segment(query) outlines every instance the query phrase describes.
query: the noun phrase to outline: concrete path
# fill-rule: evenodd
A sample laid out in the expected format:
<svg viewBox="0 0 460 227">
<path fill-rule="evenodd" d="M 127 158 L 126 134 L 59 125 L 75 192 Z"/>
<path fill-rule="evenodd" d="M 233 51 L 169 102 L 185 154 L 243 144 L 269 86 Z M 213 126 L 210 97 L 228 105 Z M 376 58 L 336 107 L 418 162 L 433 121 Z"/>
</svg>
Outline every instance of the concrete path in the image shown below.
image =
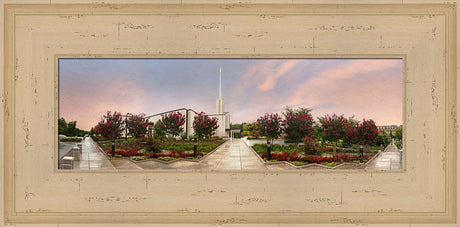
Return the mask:
<svg viewBox="0 0 460 227">
<path fill-rule="evenodd" d="M 175 162 L 170 166 L 176 169 L 188 169 L 211 170 L 245 170 L 266 169 L 265 165 L 262 162 L 247 146 L 241 139 L 235 139 L 228 141 L 223 145 L 207 157 L 197 163 L 190 162 L 184 161 Z"/>
<path fill-rule="evenodd" d="M 74 169 L 86 170 L 107 169 L 115 169 L 115 168 L 105 155 L 97 148 L 97 146 L 93 140 L 89 137 L 85 137 L 82 141 L 82 150 L 81 157 L 80 161 L 75 161 L 74 165 Z"/>
<path fill-rule="evenodd" d="M 185 168 L 189 169 L 212 170 L 255 170 L 266 169 L 264 163 L 258 158 L 254 152 L 250 150 L 244 142 L 240 139 L 235 139 L 228 141 L 222 146 L 210 155 L 196 164 L 194 165 L 189 165 Z"/>
<path fill-rule="evenodd" d="M 377 170 L 387 170 L 402 169 L 402 164 L 401 153 L 400 151 L 393 142 L 386 147 L 384 151 L 380 153 L 380 155 L 371 162 L 366 168 L 366 169 Z"/>
</svg>

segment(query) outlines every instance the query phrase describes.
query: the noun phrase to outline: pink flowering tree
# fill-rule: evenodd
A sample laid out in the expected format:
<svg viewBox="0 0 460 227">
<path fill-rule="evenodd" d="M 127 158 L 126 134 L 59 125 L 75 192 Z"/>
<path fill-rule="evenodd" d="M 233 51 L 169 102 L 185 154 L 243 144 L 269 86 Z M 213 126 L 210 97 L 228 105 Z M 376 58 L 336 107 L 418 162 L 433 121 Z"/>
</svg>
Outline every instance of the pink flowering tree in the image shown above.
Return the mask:
<svg viewBox="0 0 460 227">
<path fill-rule="evenodd" d="M 303 140 L 305 137 L 310 136 L 313 130 L 313 125 L 314 121 L 311 114 L 311 110 L 306 108 L 301 108 L 294 110 L 289 108 L 285 108 L 286 112 L 282 112 L 285 118 L 284 120 L 285 126 L 284 131 L 287 135 L 287 139 L 295 143 L 297 148 L 299 142 Z"/>
<path fill-rule="evenodd" d="M 258 120 L 257 118 L 256 124 L 260 131 L 261 136 L 265 136 L 267 138 L 267 142 L 269 140 L 273 140 L 279 138 L 283 130 L 281 125 L 282 121 L 282 118 L 277 113 L 273 114 L 268 114 L 268 113 L 263 116 L 261 116 Z"/>
<path fill-rule="evenodd" d="M 282 118 L 277 114 L 270 114 L 266 113 L 263 117 L 262 115 L 258 120 L 257 118 L 256 124 L 260 131 L 261 136 L 265 136 L 267 140 L 267 146 L 270 139 L 272 144 L 273 144 L 273 140 L 279 138 L 282 132 L 282 128 L 281 124 L 282 122 Z M 267 159 L 270 160 L 271 158 L 271 147 L 267 149 Z"/>
<path fill-rule="evenodd" d="M 105 138 L 113 140 L 120 137 L 123 129 L 123 120 L 120 112 L 115 112 L 107 111 L 107 113 L 102 117 L 100 122 L 94 127 L 94 133 L 99 134 Z"/>
<path fill-rule="evenodd" d="M 182 127 L 185 123 L 185 116 L 179 112 L 173 112 L 162 116 L 162 127 L 164 130 L 164 132 L 172 138 L 178 136 L 183 132 L 183 128 Z"/>
<path fill-rule="evenodd" d="M 197 137 L 201 139 L 204 138 L 208 138 L 215 134 L 215 130 L 220 126 L 216 123 L 218 122 L 216 118 L 211 118 L 203 112 L 200 113 L 194 117 L 193 128 Z"/>
<path fill-rule="evenodd" d="M 357 135 L 357 125 L 353 125 L 348 123 L 345 127 L 346 127 L 345 135 L 343 137 L 343 142 L 348 145 L 357 143 L 358 142 Z"/>
<path fill-rule="evenodd" d="M 148 120 L 148 119 L 145 118 L 145 114 L 141 113 L 141 114 L 127 116 L 125 120 L 126 129 L 127 129 L 129 135 L 136 138 L 140 138 L 146 136 L 147 131 L 149 126 L 151 125 Z"/>
<path fill-rule="evenodd" d="M 342 138 L 344 144 L 350 145 L 358 142 L 357 133 L 357 128 L 360 122 L 353 117 L 355 116 L 348 118 L 347 124 L 345 125 L 346 129 L 346 131 L 344 137 Z"/>
<path fill-rule="evenodd" d="M 341 115 L 342 116 L 338 116 L 335 114 L 331 115 L 333 116 L 328 115 L 318 118 L 319 121 L 321 125 L 321 129 L 323 130 L 324 139 L 328 141 L 333 142 L 333 152 L 334 156 L 336 155 L 336 151 L 337 143 L 340 139 L 343 139 L 347 131 L 348 127 L 348 120 Z"/>
<path fill-rule="evenodd" d="M 357 142 L 359 142 L 359 143 L 367 146 L 368 145 L 376 144 L 377 140 L 378 140 L 379 132 L 375 123 L 373 120 L 367 120 L 363 119 L 362 123 L 357 126 L 356 130 L 356 134 Z"/>
</svg>

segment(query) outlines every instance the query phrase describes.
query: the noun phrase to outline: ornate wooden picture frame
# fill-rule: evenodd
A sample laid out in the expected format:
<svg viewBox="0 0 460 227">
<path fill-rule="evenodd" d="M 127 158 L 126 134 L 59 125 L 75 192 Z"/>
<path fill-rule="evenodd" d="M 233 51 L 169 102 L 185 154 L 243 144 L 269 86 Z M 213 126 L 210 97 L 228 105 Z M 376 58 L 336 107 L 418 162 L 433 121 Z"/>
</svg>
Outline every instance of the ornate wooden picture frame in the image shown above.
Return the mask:
<svg viewBox="0 0 460 227">
<path fill-rule="evenodd" d="M 2 93 L 2 144 L 3 224 L 38 223 L 274 223 L 455 223 L 457 214 L 457 133 L 457 100 L 456 5 L 451 3 L 437 4 L 214 4 L 108 4 L 104 3 L 78 4 L 69 1 L 53 4 L 25 4 L 3 3 L 4 30 L 3 35 L 3 76 L 0 82 Z M 400 58 L 404 59 L 403 94 L 404 143 L 405 153 L 404 169 L 400 171 L 327 170 L 277 171 L 65 171 L 57 169 L 57 121 L 58 81 L 57 60 L 62 57 L 73 58 L 293 58 Z"/>
</svg>

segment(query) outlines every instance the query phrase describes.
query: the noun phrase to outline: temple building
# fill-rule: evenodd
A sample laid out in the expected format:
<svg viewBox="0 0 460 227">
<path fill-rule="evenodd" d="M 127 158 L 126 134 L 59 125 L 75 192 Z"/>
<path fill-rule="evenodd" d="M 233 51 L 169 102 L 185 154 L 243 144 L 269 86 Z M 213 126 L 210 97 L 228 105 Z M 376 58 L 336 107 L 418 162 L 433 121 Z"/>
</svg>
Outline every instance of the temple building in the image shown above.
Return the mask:
<svg viewBox="0 0 460 227">
<path fill-rule="evenodd" d="M 221 75 L 221 69 L 219 69 L 219 97 L 216 101 L 216 113 L 212 114 L 206 113 L 209 117 L 217 119 L 219 127 L 216 130 L 214 136 L 220 137 L 222 138 L 229 137 L 230 133 L 230 113 L 224 111 L 224 100 L 222 96 Z M 188 138 L 194 135 L 194 131 L 193 126 L 194 117 L 201 111 L 197 112 L 191 109 L 183 108 L 174 110 L 168 111 L 145 117 L 152 123 L 155 124 L 159 120 L 161 120 L 164 115 L 175 112 L 178 112 L 185 116 L 185 123 L 183 126 L 183 133 L 185 133 Z"/>
<path fill-rule="evenodd" d="M 390 132 L 395 133 L 398 128 L 402 127 L 402 125 L 399 126 L 395 125 L 384 125 L 382 126 L 376 126 L 378 130 L 380 133 L 385 132 L 389 133 Z"/>
</svg>

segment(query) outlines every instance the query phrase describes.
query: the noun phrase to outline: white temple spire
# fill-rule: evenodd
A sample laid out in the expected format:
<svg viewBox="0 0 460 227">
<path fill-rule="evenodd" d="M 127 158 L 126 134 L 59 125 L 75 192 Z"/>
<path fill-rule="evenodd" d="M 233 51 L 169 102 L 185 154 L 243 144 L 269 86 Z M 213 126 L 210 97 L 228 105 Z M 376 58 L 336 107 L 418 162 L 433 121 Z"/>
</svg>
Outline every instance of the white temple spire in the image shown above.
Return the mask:
<svg viewBox="0 0 460 227">
<path fill-rule="evenodd" d="M 219 70 L 219 97 L 216 101 L 216 114 L 223 114 L 224 112 L 224 101 L 222 97 L 222 93 L 221 78 L 221 67 Z"/>
<path fill-rule="evenodd" d="M 219 99 L 222 99 L 222 94 L 221 79 L 221 67 L 219 70 Z"/>
</svg>

